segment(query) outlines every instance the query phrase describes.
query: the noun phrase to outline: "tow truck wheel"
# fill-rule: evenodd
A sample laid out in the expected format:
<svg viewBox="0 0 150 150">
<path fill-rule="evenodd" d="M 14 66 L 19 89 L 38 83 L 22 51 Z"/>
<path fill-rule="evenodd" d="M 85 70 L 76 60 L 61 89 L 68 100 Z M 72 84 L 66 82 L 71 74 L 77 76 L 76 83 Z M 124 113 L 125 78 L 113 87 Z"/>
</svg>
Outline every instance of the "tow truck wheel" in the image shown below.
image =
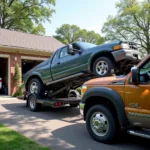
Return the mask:
<svg viewBox="0 0 150 150">
<path fill-rule="evenodd" d="M 103 105 L 96 105 L 92 107 L 91 107 L 87 113 L 86 118 L 86 123 L 87 129 L 89 133 L 92 137 L 94 139 L 97 141 L 104 143 L 108 143 L 112 142 L 117 132 L 117 125 L 114 116 L 113 117 L 112 113 L 108 107 Z"/>
<path fill-rule="evenodd" d="M 114 69 L 114 64 L 113 63 L 109 58 L 105 57 L 101 57 L 99 58 L 94 62 L 93 67 L 93 74 L 94 72 L 95 76 L 102 77 L 111 76 L 114 72 L 113 73 Z"/>
<path fill-rule="evenodd" d="M 28 106 L 30 110 L 35 112 L 36 111 L 40 110 L 41 106 L 41 104 L 37 103 L 36 100 L 35 96 L 31 95 L 30 97 L 29 95 L 28 102 Z"/>
</svg>

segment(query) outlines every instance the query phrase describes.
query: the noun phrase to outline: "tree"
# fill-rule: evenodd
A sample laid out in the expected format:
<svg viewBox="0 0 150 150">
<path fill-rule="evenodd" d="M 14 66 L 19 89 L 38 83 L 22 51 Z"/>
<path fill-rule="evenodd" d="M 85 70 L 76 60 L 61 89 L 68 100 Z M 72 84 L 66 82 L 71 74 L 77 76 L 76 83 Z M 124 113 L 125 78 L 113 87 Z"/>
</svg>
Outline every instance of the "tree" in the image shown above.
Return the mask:
<svg viewBox="0 0 150 150">
<path fill-rule="evenodd" d="M 10 29 L 20 31 L 31 33 L 39 34 L 43 34 L 45 33 L 45 29 L 42 23 L 43 23 L 46 21 L 50 22 L 51 21 L 50 19 L 52 15 L 55 11 L 50 7 L 55 5 L 55 0 L 1 0 L 0 3 L 0 28 Z"/>
<path fill-rule="evenodd" d="M 77 40 L 78 38 L 79 40 L 80 34 L 80 29 L 79 27 L 75 25 L 64 24 L 59 28 L 57 28 L 56 32 L 56 36 L 54 36 L 55 38 L 59 40 L 63 43 L 66 44 L 71 43 Z"/>
<path fill-rule="evenodd" d="M 118 11 L 116 16 L 109 16 L 107 20 L 108 21 L 104 23 L 102 30 L 103 33 L 105 33 L 105 36 L 107 40 L 119 40 L 117 39 L 125 40 L 129 40 L 137 42 L 141 47 L 149 53 L 150 53 L 150 0 L 145 0 L 140 2 L 137 0 L 119 0 L 121 1 L 116 4 Z"/>
<path fill-rule="evenodd" d="M 88 31 L 84 29 L 85 30 L 81 30 L 80 35 L 82 40 L 87 42 L 97 44 L 98 45 L 104 43 L 104 38 L 99 35 L 100 34 L 93 32 L 95 31 Z"/>
<path fill-rule="evenodd" d="M 60 41 L 65 44 L 67 44 L 71 43 L 75 41 L 84 41 L 96 44 L 100 44 L 104 42 L 104 40 L 99 34 L 94 32 L 95 31 L 87 31 L 86 29 L 82 29 L 82 31 L 78 26 L 74 25 L 65 24 L 63 25 L 59 28 L 57 28 L 56 33 L 56 35 L 54 37 Z"/>
</svg>

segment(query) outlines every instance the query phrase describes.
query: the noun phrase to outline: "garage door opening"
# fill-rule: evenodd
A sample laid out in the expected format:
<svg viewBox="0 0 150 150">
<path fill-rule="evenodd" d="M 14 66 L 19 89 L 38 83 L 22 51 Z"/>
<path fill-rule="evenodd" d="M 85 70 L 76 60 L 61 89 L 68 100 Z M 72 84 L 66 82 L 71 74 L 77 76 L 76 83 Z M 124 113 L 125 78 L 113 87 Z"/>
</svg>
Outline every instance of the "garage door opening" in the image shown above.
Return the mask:
<svg viewBox="0 0 150 150">
<path fill-rule="evenodd" d="M 26 60 L 22 59 L 22 75 L 23 75 L 30 70 L 36 66 L 40 63 L 44 61 L 38 60 Z"/>
<path fill-rule="evenodd" d="M 3 95 L 8 95 L 8 58 L 0 58 L 0 77 L 2 80 L 2 87 L 0 89 L 0 94 Z"/>
</svg>

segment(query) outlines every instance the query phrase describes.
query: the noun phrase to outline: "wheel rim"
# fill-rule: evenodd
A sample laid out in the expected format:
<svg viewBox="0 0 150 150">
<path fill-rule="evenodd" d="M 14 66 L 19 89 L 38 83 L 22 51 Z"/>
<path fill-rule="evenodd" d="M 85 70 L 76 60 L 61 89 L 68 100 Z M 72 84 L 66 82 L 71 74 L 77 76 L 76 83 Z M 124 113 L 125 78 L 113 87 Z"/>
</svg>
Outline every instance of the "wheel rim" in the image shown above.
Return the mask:
<svg viewBox="0 0 150 150">
<path fill-rule="evenodd" d="M 100 76 L 101 74 L 101 76 L 106 74 L 108 70 L 108 64 L 104 61 L 99 61 L 96 65 L 96 71 Z"/>
<path fill-rule="evenodd" d="M 109 123 L 107 118 L 103 113 L 99 112 L 95 112 L 91 117 L 90 122 L 91 127 L 94 133 L 98 136 L 105 136 L 107 133 L 109 129 Z"/>
<path fill-rule="evenodd" d="M 31 98 L 30 101 L 30 106 L 33 110 L 35 108 L 36 102 L 34 98 Z"/>
<path fill-rule="evenodd" d="M 32 82 L 30 86 L 30 93 L 38 93 L 38 86 L 36 82 Z"/>
</svg>

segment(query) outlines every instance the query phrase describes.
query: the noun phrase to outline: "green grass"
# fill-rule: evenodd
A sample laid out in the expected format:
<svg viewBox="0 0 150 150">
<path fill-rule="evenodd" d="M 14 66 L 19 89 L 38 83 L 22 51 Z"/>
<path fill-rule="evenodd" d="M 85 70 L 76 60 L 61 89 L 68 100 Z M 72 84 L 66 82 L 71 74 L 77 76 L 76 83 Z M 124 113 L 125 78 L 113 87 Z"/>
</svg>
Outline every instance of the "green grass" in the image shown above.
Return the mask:
<svg viewBox="0 0 150 150">
<path fill-rule="evenodd" d="M 40 145 L 35 142 L 16 132 L 1 124 L 0 125 L 0 150 L 52 150 L 48 148 Z"/>
</svg>

